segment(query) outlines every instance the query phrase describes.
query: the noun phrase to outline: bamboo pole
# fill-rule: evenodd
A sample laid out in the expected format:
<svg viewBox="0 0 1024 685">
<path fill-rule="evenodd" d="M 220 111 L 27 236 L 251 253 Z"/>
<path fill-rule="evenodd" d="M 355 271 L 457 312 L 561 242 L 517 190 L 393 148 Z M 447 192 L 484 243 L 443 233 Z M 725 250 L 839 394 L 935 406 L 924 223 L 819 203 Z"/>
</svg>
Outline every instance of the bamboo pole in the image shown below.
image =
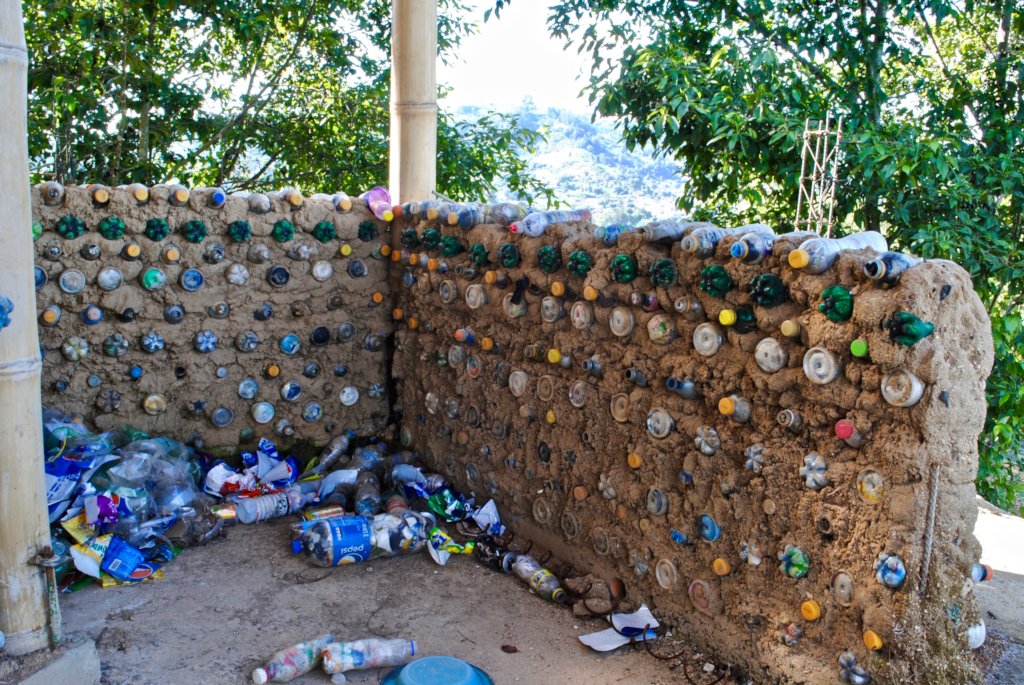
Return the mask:
<svg viewBox="0 0 1024 685">
<path fill-rule="evenodd" d="M 437 49 L 437 15 L 436 0 L 392 0 L 392 54 L 390 140 L 390 189 L 395 203 L 430 199 L 436 187 L 437 115 L 436 59 Z"/>
<path fill-rule="evenodd" d="M 0 196 L 3 200 L 3 210 L 0 214 L 0 239 L 4 250 L 0 275 L 0 294 L 14 302 L 10 325 L 0 331 L 0 629 L 6 633 L 6 652 L 16 655 L 43 649 L 48 645 L 45 577 L 43 570 L 27 561 L 50 544 L 44 474 L 40 385 L 41 371 L 35 302 L 26 119 L 27 59 L 20 0 L 0 0 Z"/>
</svg>

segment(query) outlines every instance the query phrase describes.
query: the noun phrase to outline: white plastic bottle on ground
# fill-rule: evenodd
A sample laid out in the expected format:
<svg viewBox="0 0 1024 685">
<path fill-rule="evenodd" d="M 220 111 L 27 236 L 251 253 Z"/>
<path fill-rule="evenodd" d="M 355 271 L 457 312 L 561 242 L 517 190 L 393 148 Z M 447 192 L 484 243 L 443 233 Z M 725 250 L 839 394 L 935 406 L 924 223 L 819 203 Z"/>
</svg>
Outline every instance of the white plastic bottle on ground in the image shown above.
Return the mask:
<svg viewBox="0 0 1024 685">
<path fill-rule="evenodd" d="M 324 671 L 328 674 L 338 674 L 353 670 L 369 669 L 403 665 L 409 662 L 416 655 L 416 646 L 414 640 L 398 639 L 384 639 L 371 638 L 348 642 L 330 642 L 321 651 Z M 332 682 L 344 682 L 344 679 L 335 677 Z"/>
<path fill-rule="evenodd" d="M 257 685 L 262 685 L 269 682 L 281 683 L 290 681 L 303 674 L 307 673 L 320 663 L 322 650 L 333 641 L 333 635 L 326 634 L 279 651 L 272 655 L 266 664 L 255 669 L 252 673 L 252 680 Z"/>
<path fill-rule="evenodd" d="M 316 496 L 315 492 L 306 493 L 297 487 L 293 487 L 281 492 L 252 498 L 241 499 L 236 503 L 237 518 L 241 523 L 246 524 L 267 520 L 298 511 L 314 500 Z"/>
</svg>

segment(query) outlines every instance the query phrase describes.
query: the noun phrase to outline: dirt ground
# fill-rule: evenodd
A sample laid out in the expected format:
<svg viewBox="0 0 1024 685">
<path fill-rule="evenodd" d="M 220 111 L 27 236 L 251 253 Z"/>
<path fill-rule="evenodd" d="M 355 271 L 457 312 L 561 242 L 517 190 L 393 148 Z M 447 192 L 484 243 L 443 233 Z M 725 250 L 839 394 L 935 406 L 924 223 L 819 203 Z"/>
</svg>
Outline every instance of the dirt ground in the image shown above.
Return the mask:
<svg viewBox="0 0 1024 685">
<path fill-rule="evenodd" d="M 107 589 L 91 588 L 61 597 L 65 630 L 70 640 L 84 635 L 96 640 L 103 665 L 105 685 L 191 685 L 197 683 L 250 684 L 249 673 L 266 657 L 282 647 L 330 631 L 340 640 L 379 636 L 416 639 L 420 653 L 453 655 L 485 669 L 497 683 L 577 683 L 591 685 L 679 683 L 681 675 L 631 645 L 609 655 L 593 654 L 575 636 L 608 627 L 595 620 L 581 622 L 568 611 L 531 595 L 514 577 L 493 572 L 467 557 L 454 557 L 441 569 L 425 553 L 333 569 L 321 569 L 290 553 L 288 522 L 232 526 L 225 537 L 206 547 L 187 550 L 165 568 L 167 578 L 137 586 Z M 378 683 L 387 670 L 352 673 L 349 683 Z M 330 678 L 319 671 L 294 681 L 299 684 L 330 683 Z M 508 644 L 519 650 L 510 654 L 501 649 Z"/>
<path fill-rule="evenodd" d="M 288 521 L 231 527 L 226 536 L 203 548 L 189 549 L 165 567 L 166 579 L 137 586 L 107 589 L 92 588 L 62 597 L 65 632 L 69 639 L 95 638 L 103 665 L 105 685 L 192 685 L 196 683 L 244 684 L 253 668 L 279 648 L 330 630 L 341 640 L 375 636 L 415 638 L 422 654 L 449 654 L 484 668 L 498 684 L 576 683 L 590 685 L 656 685 L 688 682 L 681 666 L 685 660 L 693 684 L 712 683 L 717 675 L 701 672 L 707 660 L 698 654 L 665 663 L 630 645 L 610 654 L 595 654 L 579 643 L 576 636 L 605 627 L 600 621 L 575 619 L 570 612 L 531 595 L 514 577 L 497 574 L 468 558 L 453 557 L 445 568 L 437 567 L 426 554 L 388 559 L 336 569 L 321 569 L 288 554 Z M 985 549 L 982 559 L 996 568 L 996 578 L 978 589 L 990 638 L 977 655 L 986 672 L 987 685 L 1024 685 L 1024 521 L 981 505 L 977 534 Z M 366 685 L 380 682 L 387 671 L 352 672 L 349 682 Z M 657 653 L 671 653 L 680 649 L 682 635 L 655 642 Z M 294 681 L 300 685 L 331 682 L 322 672 L 316 672 Z M 503 646 L 515 646 L 517 653 L 505 653 Z"/>
</svg>

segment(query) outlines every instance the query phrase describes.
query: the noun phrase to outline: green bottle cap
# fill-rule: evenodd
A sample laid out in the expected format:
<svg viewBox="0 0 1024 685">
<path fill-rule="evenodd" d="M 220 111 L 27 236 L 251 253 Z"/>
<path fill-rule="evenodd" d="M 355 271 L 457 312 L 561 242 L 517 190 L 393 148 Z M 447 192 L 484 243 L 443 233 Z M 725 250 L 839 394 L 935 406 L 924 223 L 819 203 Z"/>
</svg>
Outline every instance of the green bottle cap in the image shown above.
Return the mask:
<svg viewBox="0 0 1024 685">
<path fill-rule="evenodd" d="M 850 351 L 852 355 L 859 358 L 863 358 L 868 355 L 869 347 L 868 342 L 862 338 L 858 338 L 851 342 L 850 347 Z"/>
<path fill-rule="evenodd" d="M 152 291 L 162 288 L 166 283 L 166 276 L 160 269 L 154 268 L 148 268 L 139 275 L 140 282 L 144 289 Z"/>
</svg>

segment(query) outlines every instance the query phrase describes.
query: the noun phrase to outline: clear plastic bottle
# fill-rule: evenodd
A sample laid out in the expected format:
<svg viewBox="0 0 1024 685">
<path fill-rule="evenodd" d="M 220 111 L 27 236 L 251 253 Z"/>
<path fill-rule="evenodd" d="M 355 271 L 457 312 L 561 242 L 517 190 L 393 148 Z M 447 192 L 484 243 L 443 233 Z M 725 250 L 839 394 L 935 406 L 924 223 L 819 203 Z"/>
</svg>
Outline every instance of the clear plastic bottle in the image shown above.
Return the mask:
<svg viewBox="0 0 1024 685">
<path fill-rule="evenodd" d="M 638 231 L 643 237 L 646 242 L 674 242 L 682 238 L 705 224 L 691 221 L 688 217 L 674 217 L 639 228 Z"/>
<path fill-rule="evenodd" d="M 508 226 L 515 222 L 523 219 L 530 213 L 527 207 L 516 203 L 507 202 L 509 203 L 501 203 L 485 206 L 485 223 L 493 223 Z M 463 225 L 460 218 L 459 226 Z"/>
<path fill-rule="evenodd" d="M 325 634 L 274 653 L 264 665 L 255 669 L 252 673 L 252 681 L 257 685 L 262 685 L 269 682 L 279 683 L 288 682 L 312 670 L 321 662 L 321 651 L 334 641 L 333 635 Z"/>
<path fill-rule="evenodd" d="M 190 197 L 190 190 L 183 185 L 179 184 L 172 184 L 168 186 L 168 203 L 174 206 L 181 207 L 187 205 Z"/>
<path fill-rule="evenodd" d="M 45 206 L 59 206 L 63 204 L 65 195 L 65 190 L 63 185 L 55 181 L 46 181 L 38 186 L 44 202 Z"/>
<path fill-rule="evenodd" d="M 885 252 L 877 258 L 866 263 L 863 268 L 865 275 L 879 283 L 883 289 L 895 286 L 904 272 L 908 269 L 922 262 L 919 258 L 901 253 L 891 252 Z"/>
<path fill-rule="evenodd" d="M 350 642 L 333 642 L 325 646 L 322 650 L 323 667 L 325 672 L 332 675 L 354 670 L 380 668 L 407 664 L 416 655 L 416 646 L 414 640 L 369 638 Z M 331 679 L 335 683 L 344 681 L 340 679 Z"/>
<path fill-rule="evenodd" d="M 328 472 L 347 452 L 356 434 L 351 430 L 345 430 L 342 434 L 332 439 L 320 454 L 317 465 L 310 472 L 316 474 Z"/>
<path fill-rule="evenodd" d="M 332 203 L 337 211 L 351 211 L 353 204 L 351 198 L 346 194 L 342 192 L 338 192 L 331 196 Z"/>
<path fill-rule="evenodd" d="M 303 532 L 297 546 L 297 551 L 304 551 L 310 562 L 323 567 L 331 567 L 365 561 L 372 558 L 417 552 L 425 547 L 429 538 L 429 532 L 436 524 L 436 518 L 431 514 L 407 510 L 399 512 L 378 514 L 372 518 L 356 515 L 337 516 L 316 521 Z"/>
<path fill-rule="evenodd" d="M 728 236 L 745 236 L 749 234 L 757 234 L 769 236 L 774 236 L 774 232 L 769 226 L 762 224 L 751 224 L 730 229 L 724 229 L 711 225 L 702 226 L 682 238 L 681 247 L 684 252 L 688 252 L 700 257 L 707 257 L 712 256 L 721 240 Z"/>
<path fill-rule="evenodd" d="M 350 461 L 346 464 L 346 468 L 359 470 L 363 471 L 368 470 L 378 471 L 382 467 L 386 454 L 386 446 L 383 442 L 362 447 L 356 450 Z"/>
<path fill-rule="evenodd" d="M 718 409 L 723 416 L 728 416 L 735 421 L 742 423 L 749 421 L 752 410 L 751 402 L 741 396 L 735 394 L 721 399 L 718 404 Z"/>
<path fill-rule="evenodd" d="M 594 231 L 594 236 L 606 245 L 611 246 L 617 244 L 617 241 L 622 234 L 636 229 L 619 224 L 612 224 L 604 227 L 596 227 Z"/>
<path fill-rule="evenodd" d="M 360 473 L 357 480 L 354 507 L 357 513 L 363 516 L 372 516 L 382 511 L 382 503 L 379 480 L 373 471 L 366 470 Z"/>
<path fill-rule="evenodd" d="M 788 261 L 791 268 L 800 269 L 808 273 L 815 274 L 822 273 L 833 265 L 840 252 L 845 250 L 870 249 L 883 253 L 889 250 L 885 238 L 879 233 L 871 230 L 837 239 L 821 238 L 815 238 L 802 243 L 799 248 L 789 252 Z"/>
<path fill-rule="evenodd" d="M 240 499 L 236 504 L 237 518 L 243 525 L 275 518 L 299 511 L 314 500 L 316 496 L 315 492 L 304 492 L 302 488 L 296 486 L 277 493 L 251 498 Z"/>
<path fill-rule="evenodd" d="M 538 237 L 543 234 L 548 226 L 558 223 L 584 221 L 590 220 L 592 215 L 590 209 L 572 210 L 573 211 L 560 210 L 544 212 L 535 212 L 528 215 L 521 220 L 513 223 L 508 227 L 510 232 L 519 233 L 527 237 Z"/>
<path fill-rule="evenodd" d="M 528 555 L 509 555 L 503 563 L 507 565 L 511 560 L 511 572 L 532 588 L 534 592 L 544 599 L 565 604 L 568 600 L 568 596 L 560 586 L 559 580 L 548 570 L 544 568 L 534 559 Z"/>
</svg>

